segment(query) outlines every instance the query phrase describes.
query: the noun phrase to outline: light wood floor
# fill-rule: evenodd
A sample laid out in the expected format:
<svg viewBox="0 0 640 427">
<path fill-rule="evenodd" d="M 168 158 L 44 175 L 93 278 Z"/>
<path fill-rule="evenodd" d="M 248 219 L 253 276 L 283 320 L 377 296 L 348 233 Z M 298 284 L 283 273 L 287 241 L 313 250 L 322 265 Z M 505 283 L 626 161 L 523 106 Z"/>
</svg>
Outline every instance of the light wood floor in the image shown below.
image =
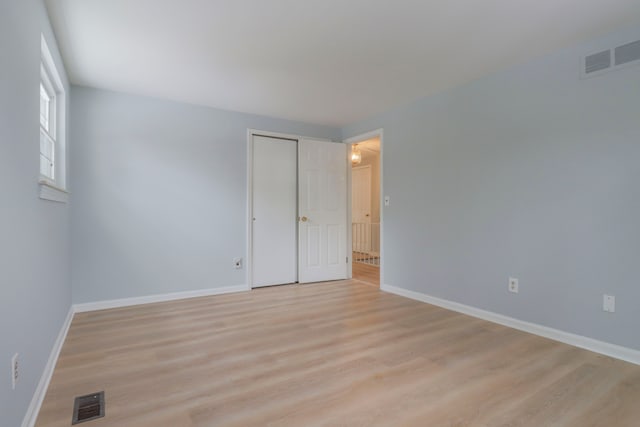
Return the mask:
<svg viewBox="0 0 640 427">
<path fill-rule="evenodd" d="M 106 391 L 106 417 L 82 425 L 86 427 L 284 426 L 638 426 L 640 422 L 640 367 L 542 338 L 390 294 L 354 281 L 267 288 L 241 293 L 77 314 L 72 324 L 38 420 L 37 427 L 70 426 L 74 396 L 102 390 Z"/>
<path fill-rule="evenodd" d="M 356 262 L 352 262 L 352 275 L 353 279 L 361 281 L 374 286 L 379 287 L 380 283 L 380 267 L 365 264 Z"/>
</svg>

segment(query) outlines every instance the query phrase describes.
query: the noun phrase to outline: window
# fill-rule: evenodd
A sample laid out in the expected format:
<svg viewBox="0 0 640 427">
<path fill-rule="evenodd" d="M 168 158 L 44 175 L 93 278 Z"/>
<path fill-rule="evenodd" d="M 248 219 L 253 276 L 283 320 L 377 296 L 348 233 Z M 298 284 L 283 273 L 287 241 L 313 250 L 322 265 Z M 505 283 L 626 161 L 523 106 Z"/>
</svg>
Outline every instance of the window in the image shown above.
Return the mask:
<svg viewBox="0 0 640 427">
<path fill-rule="evenodd" d="M 56 143 L 55 124 L 55 92 L 46 88 L 44 82 L 41 82 L 40 87 L 40 173 L 42 177 L 55 184 L 55 147 Z"/>
<path fill-rule="evenodd" d="M 67 202 L 65 163 L 65 104 L 66 98 L 63 84 L 44 37 L 41 38 L 41 54 L 40 107 L 40 197 L 44 199 L 63 202 Z"/>
</svg>

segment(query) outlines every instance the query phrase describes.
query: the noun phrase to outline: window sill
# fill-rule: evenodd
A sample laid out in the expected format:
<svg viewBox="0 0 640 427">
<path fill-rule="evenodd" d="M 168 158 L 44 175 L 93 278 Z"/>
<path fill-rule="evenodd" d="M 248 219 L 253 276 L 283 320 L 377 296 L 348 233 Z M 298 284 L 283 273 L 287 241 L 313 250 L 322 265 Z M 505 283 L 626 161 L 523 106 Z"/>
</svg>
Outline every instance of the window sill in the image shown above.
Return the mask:
<svg viewBox="0 0 640 427">
<path fill-rule="evenodd" d="M 68 203 L 69 193 L 65 190 L 60 188 L 47 181 L 41 180 L 39 183 L 40 190 L 39 195 L 40 199 L 63 203 Z"/>
</svg>

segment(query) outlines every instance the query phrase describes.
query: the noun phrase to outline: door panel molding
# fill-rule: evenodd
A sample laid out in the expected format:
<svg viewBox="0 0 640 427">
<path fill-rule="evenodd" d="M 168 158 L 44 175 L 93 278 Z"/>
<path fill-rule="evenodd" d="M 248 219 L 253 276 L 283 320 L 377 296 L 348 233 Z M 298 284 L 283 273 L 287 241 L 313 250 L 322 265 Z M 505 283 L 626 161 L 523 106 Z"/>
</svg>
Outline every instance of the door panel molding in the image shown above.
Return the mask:
<svg viewBox="0 0 640 427">
<path fill-rule="evenodd" d="M 299 256 L 298 279 L 300 283 L 306 283 L 333 280 L 347 279 L 347 170 L 348 164 L 346 145 L 341 143 L 329 143 L 322 141 L 303 139 L 298 142 L 299 156 L 299 209 L 298 216 L 307 218 L 307 221 L 299 221 Z"/>
</svg>

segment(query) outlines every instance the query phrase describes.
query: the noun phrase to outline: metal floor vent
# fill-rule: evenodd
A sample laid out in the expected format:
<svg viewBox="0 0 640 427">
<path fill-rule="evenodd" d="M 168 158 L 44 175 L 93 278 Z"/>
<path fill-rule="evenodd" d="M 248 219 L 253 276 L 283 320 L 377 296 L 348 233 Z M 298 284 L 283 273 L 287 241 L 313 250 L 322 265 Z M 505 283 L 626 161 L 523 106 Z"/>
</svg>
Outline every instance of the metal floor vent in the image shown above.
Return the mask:
<svg viewBox="0 0 640 427">
<path fill-rule="evenodd" d="M 104 391 L 94 393 L 87 395 L 76 397 L 74 401 L 74 406 L 72 424 L 73 425 L 103 417 L 104 417 L 105 413 Z"/>
</svg>

